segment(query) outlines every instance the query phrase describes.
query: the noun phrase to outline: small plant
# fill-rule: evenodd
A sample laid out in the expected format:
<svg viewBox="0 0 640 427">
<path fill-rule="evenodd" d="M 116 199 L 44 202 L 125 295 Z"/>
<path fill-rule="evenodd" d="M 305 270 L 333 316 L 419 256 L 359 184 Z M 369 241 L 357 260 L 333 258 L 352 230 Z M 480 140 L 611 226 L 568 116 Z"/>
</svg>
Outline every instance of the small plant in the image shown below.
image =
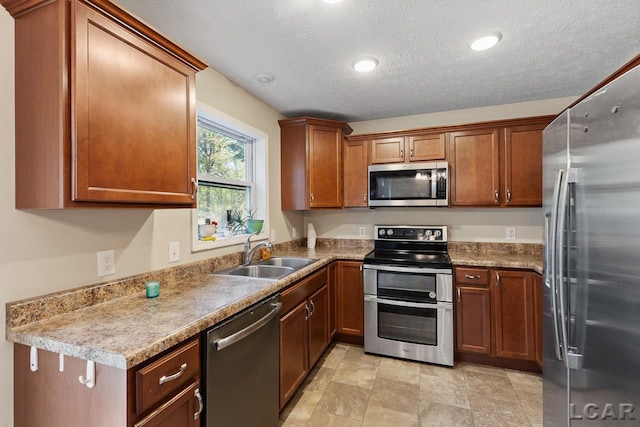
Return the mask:
<svg viewBox="0 0 640 427">
<path fill-rule="evenodd" d="M 230 221 L 232 225 L 232 230 L 236 233 L 259 233 L 262 228 L 263 220 L 259 220 L 255 219 L 256 209 L 246 209 L 242 211 L 238 210 L 231 210 Z"/>
</svg>

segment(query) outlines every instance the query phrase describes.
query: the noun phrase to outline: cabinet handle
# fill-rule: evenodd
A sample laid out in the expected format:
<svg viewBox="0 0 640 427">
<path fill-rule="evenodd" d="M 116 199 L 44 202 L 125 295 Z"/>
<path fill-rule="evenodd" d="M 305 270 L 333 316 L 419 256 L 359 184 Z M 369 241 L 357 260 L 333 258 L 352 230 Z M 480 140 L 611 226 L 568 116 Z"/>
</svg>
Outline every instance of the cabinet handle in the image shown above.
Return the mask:
<svg viewBox="0 0 640 427">
<path fill-rule="evenodd" d="M 166 376 L 166 375 L 159 378 L 159 385 L 172 381 L 178 378 L 186 371 L 187 367 L 187 363 L 183 363 L 180 367 L 179 371 L 174 374 Z"/>
<path fill-rule="evenodd" d="M 494 203 L 497 204 L 499 203 L 499 191 L 496 189 L 494 192 Z"/>
<path fill-rule="evenodd" d="M 197 179 L 195 178 L 191 178 L 192 188 L 191 200 L 195 200 L 197 193 Z"/>
<path fill-rule="evenodd" d="M 308 305 L 306 304 L 305 303 L 305 308 L 307 312 L 307 315 L 305 316 L 305 320 L 308 320 L 311 316 L 311 312 Z"/>
<path fill-rule="evenodd" d="M 366 193 L 364 194 L 363 195 L 363 201 L 366 205 L 367 201 L 367 197 Z"/>
<path fill-rule="evenodd" d="M 359 270 L 361 273 L 362 275 L 363 269 L 363 264 L 360 264 L 359 269 Z"/>
<path fill-rule="evenodd" d="M 400 151 L 400 158 L 404 159 L 404 151 L 402 148 Z"/>
<path fill-rule="evenodd" d="M 507 202 L 508 204 L 511 200 L 511 191 L 509 188 L 507 191 Z"/>
<path fill-rule="evenodd" d="M 471 275 L 465 274 L 464 277 L 468 279 L 480 279 L 480 275 Z"/>
<path fill-rule="evenodd" d="M 310 317 L 311 315 L 312 317 L 315 312 L 315 305 L 313 301 L 314 300 L 310 300 L 311 307 L 312 309 L 310 315 Z"/>
<path fill-rule="evenodd" d="M 460 303 L 461 301 L 461 292 L 459 286 L 457 289 L 457 302 Z"/>
<path fill-rule="evenodd" d="M 315 201 L 315 197 L 313 193 L 312 195 L 311 193 L 310 198 L 311 205 L 313 205 Z"/>
<path fill-rule="evenodd" d="M 496 273 L 496 286 L 500 286 L 500 279 L 501 281 L 500 275 L 499 273 Z"/>
<path fill-rule="evenodd" d="M 411 148 L 410 151 L 410 159 L 414 158 L 413 157 L 413 148 Z"/>
<path fill-rule="evenodd" d="M 194 396 L 198 399 L 199 407 L 198 411 L 194 414 L 194 420 L 197 420 L 200 416 L 203 411 L 204 407 L 203 401 L 199 388 L 195 388 Z"/>
</svg>

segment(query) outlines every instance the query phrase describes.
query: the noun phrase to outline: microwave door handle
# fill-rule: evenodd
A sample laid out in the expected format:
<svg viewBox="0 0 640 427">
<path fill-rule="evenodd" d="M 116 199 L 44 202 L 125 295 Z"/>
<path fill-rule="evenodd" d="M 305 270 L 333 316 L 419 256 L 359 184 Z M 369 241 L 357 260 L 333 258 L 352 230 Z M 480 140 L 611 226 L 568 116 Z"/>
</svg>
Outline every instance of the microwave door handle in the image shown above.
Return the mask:
<svg viewBox="0 0 640 427">
<path fill-rule="evenodd" d="M 433 169 L 431 172 L 431 198 L 436 200 L 437 196 L 437 175 L 438 177 L 437 169 Z"/>
</svg>

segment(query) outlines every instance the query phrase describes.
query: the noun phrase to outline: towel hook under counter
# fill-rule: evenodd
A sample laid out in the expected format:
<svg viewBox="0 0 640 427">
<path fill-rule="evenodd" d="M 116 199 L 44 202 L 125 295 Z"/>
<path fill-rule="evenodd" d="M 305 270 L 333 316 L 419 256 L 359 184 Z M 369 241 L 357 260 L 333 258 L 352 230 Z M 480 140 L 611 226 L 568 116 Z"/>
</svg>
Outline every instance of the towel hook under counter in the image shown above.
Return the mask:
<svg viewBox="0 0 640 427">
<path fill-rule="evenodd" d="M 95 362 L 93 361 L 87 361 L 86 375 L 84 377 L 80 375 L 79 379 L 80 383 L 84 384 L 85 385 L 89 388 L 93 388 L 95 385 Z"/>
</svg>

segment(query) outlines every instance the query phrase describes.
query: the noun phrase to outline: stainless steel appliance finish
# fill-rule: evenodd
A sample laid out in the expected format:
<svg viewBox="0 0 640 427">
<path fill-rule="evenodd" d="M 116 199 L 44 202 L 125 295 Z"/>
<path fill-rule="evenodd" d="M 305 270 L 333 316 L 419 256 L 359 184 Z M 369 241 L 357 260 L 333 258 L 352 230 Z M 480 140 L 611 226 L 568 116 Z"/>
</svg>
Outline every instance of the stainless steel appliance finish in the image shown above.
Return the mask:
<svg viewBox="0 0 640 427">
<path fill-rule="evenodd" d="M 204 417 L 206 426 L 247 426 L 270 427 L 279 425 L 279 335 L 278 314 L 281 304 L 278 297 L 272 297 L 203 333 L 204 342 L 203 373 L 206 403 Z"/>
<path fill-rule="evenodd" d="M 375 238 L 375 249 L 364 257 L 364 342 L 365 352 L 373 353 L 438 364 L 453 366 L 453 334 L 452 271 L 446 243 L 447 229 L 443 226 L 374 226 Z"/>
<path fill-rule="evenodd" d="M 543 386 L 544 422 L 545 427 L 576 426 L 640 425 L 640 208 L 640 73 L 640 69 L 635 69 L 620 77 L 558 117 L 543 133 L 544 146 L 543 169 L 544 205 L 546 231 L 545 252 L 544 311 L 544 382 Z"/>
<path fill-rule="evenodd" d="M 448 206 L 448 185 L 447 181 L 448 171 L 448 162 L 417 162 L 415 163 L 407 163 L 372 165 L 368 166 L 368 186 L 369 200 L 368 205 L 372 207 L 391 206 Z"/>
</svg>

